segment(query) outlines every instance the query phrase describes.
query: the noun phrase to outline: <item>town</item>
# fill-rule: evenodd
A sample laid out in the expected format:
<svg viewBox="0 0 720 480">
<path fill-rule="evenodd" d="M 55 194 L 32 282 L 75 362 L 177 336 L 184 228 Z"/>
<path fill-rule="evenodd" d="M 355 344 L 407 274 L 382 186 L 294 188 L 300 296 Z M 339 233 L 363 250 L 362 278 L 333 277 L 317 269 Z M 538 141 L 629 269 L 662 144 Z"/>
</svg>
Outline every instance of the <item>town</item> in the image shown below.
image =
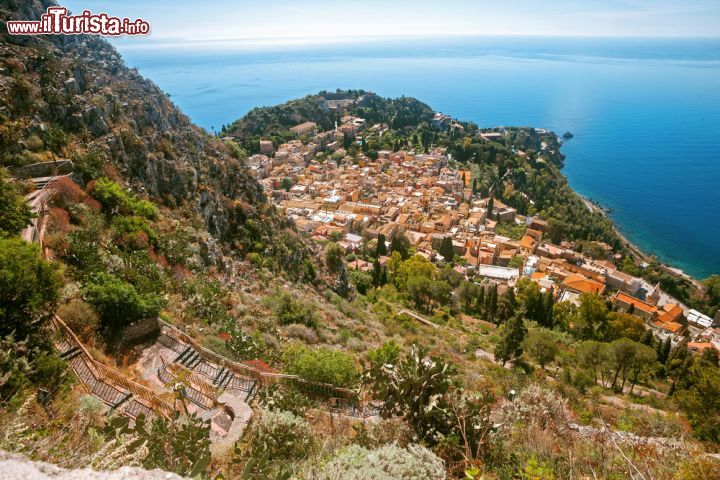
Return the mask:
<svg viewBox="0 0 720 480">
<path fill-rule="evenodd" d="M 626 274 L 617 267 L 618 254 L 613 254 L 610 244 L 598 243 L 597 247 L 606 253 L 605 258 L 590 258 L 576 251 L 572 242 L 551 243 L 547 237 L 548 223 L 538 216 L 525 216 L 490 195 L 484 198 L 476 192 L 472 172 L 458 166 L 444 148 L 433 148 L 427 152 L 379 150 L 376 155 L 349 155 L 345 148 L 349 140 L 361 144 L 365 135 L 380 135 L 389 128 L 384 124 L 367 125 L 364 118 L 344 115 L 332 131 L 320 131 L 314 122 L 303 122 L 289 129 L 299 137 L 275 148 L 270 140 L 260 141 L 260 153 L 248 158 L 248 167 L 273 201 L 297 227 L 318 241 L 336 241 L 352 259 L 349 268 L 371 271 L 374 264 L 361 259 L 370 242 L 384 241 L 388 252 L 392 236 L 404 234 L 416 254 L 440 265 L 450 264 L 468 280 L 496 284 L 500 293 L 514 286 L 519 279 L 527 278 L 539 285 L 542 292 L 550 292 L 556 301 L 577 304 L 582 293 L 599 294 L 617 310 L 630 313 L 642 319 L 658 338 L 677 344 L 687 339 L 689 349 L 697 351 L 712 348 L 720 352 L 719 313 L 714 319 L 685 305 L 646 280 Z M 437 112 L 432 127 L 439 129 L 463 129 L 449 116 Z M 492 142 L 503 136 L 503 128 L 477 133 L 485 142 Z M 327 100 L 328 108 L 342 110 L 354 100 Z M 383 268 L 391 258 L 384 254 L 377 259 Z M 677 275 L 683 273 L 667 269 Z M 538 133 L 549 133 L 537 128 Z"/>
</svg>

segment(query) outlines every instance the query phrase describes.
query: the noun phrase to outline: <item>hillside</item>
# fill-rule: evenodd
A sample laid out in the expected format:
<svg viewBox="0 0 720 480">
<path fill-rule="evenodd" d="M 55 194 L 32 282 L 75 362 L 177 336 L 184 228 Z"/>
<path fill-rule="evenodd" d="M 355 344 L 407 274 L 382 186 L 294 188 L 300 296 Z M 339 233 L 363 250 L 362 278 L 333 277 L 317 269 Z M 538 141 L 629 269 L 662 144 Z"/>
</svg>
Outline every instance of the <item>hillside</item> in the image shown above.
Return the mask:
<svg viewBox="0 0 720 480">
<path fill-rule="evenodd" d="M 0 449 L 69 469 L 115 470 L 122 467 L 158 469 L 193 478 L 286 479 L 379 478 L 477 479 L 632 478 L 674 479 L 718 478 L 720 366 L 712 348 L 693 347 L 690 337 L 661 335 L 633 308 L 619 308 L 611 297 L 625 286 L 606 287 L 588 266 L 613 265 L 612 272 L 642 268 L 602 214 L 587 208 L 562 177 L 561 141 L 551 132 L 522 127 L 495 131 L 438 115 L 415 98 L 386 99 L 367 91 L 323 92 L 273 107 L 255 109 L 214 136 L 193 125 L 154 84 L 127 67 L 109 43 L 89 37 L 3 37 L 0 48 Z M 12 0 L 1 3 L 0 18 L 36 18 L 49 2 Z M 718 307 L 711 295 L 688 288 L 686 297 L 704 308 Z M 561 299 L 566 278 L 597 289 Z M 530 256 L 544 257 L 547 276 L 526 275 Z M 494 244 L 489 275 L 480 269 L 480 250 Z M 296 134 L 290 129 L 305 122 L 315 122 L 318 133 Z M 259 156 L 260 140 L 271 140 L 274 152 Z M 512 281 L 491 276 L 497 270 L 512 274 Z M 449 237 L 466 239 L 463 252 Z"/>
</svg>

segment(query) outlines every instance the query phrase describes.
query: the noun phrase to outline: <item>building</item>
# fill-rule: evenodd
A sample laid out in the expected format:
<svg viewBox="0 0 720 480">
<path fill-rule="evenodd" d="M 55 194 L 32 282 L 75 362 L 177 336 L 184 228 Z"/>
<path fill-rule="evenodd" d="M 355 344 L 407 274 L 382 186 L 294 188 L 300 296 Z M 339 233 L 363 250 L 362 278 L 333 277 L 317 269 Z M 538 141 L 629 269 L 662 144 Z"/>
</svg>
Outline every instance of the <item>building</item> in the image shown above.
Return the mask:
<svg viewBox="0 0 720 480">
<path fill-rule="evenodd" d="M 561 289 L 574 292 L 580 294 L 586 293 L 589 294 L 596 294 L 600 295 L 604 293 L 605 289 L 605 285 L 595 281 L 579 275 L 571 274 L 566 277 L 561 284 Z"/>
<path fill-rule="evenodd" d="M 272 141 L 268 140 L 260 140 L 259 145 L 261 155 L 262 154 L 272 154 L 273 150 L 274 150 L 273 146 Z"/>
<path fill-rule="evenodd" d="M 609 287 L 619 290 L 621 290 L 630 295 L 635 295 L 640 289 L 642 282 L 639 278 L 634 277 L 618 270 L 608 269 L 605 274 L 606 278 L 606 282 Z"/>
<path fill-rule="evenodd" d="M 637 316 L 642 318 L 647 321 L 651 320 L 656 316 L 658 311 L 657 307 L 619 291 L 612 299 L 612 303 Z M 664 324 L 665 322 L 660 322 Z"/>
<path fill-rule="evenodd" d="M 711 327 L 714 323 L 713 319 L 708 316 L 703 314 L 696 310 L 692 309 L 688 313 L 687 318 L 688 322 L 693 325 L 703 329 Z"/>
<path fill-rule="evenodd" d="M 290 128 L 290 131 L 295 134 L 302 136 L 303 135 L 307 135 L 314 134 L 317 130 L 317 124 L 313 122 L 305 122 Z"/>
</svg>

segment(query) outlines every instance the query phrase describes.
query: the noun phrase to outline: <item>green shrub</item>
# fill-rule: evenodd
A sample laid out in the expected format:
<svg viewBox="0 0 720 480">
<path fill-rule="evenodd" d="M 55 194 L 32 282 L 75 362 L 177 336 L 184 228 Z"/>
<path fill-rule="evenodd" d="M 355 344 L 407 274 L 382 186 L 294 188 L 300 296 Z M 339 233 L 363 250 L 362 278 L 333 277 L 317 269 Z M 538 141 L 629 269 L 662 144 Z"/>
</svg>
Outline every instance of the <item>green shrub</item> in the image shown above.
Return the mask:
<svg viewBox="0 0 720 480">
<path fill-rule="evenodd" d="M 75 171 L 80 174 L 83 181 L 87 182 L 93 179 L 99 178 L 103 173 L 104 164 L 107 162 L 107 156 L 104 151 L 96 148 L 95 149 L 91 149 L 84 153 L 73 153 L 71 158 L 73 162 Z"/>
<path fill-rule="evenodd" d="M 273 384 L 267 388 L 261 389 L 258 393 L 258 400 L 263 409 L 270 411 L 284 411 L 302 417 L 307 409 L 313 402 L 299 391 L 291 386 L 285 385 L 281 386 L 277 384 Z"/>
<path fill-rule="evenodd" d="M 79 299 L 75 299 L 60 306 L 57 311 L 58 316 L 66 323 L 81 340 L 86 342 L 91 339 L 99 326 L 100 320 L 95 311 L 85 302 Z"/>
<path fill-rule="evenodd" d="M 294 344 L 287 347 L 283 353 L 283 359 L 285 363 L 287 373 L 295 374 L 307 380 L 331 384 L 336 386 L 347 387 L 355 385 L 359 379 L 358 368 L 354 357 L 341 351 L 324 348 L 311 349 L 299 344 Z"/>
<path fill-rule="evenodd" d="M 291 324 L 286 327 L 285 332 L 288 337 L 301 340 L 307 343 L 316 343 L 318 339 L 316 332 L 311 328 L 301 324 Z"/>
<path fill-rule="evenodd" d="M 18 186 L 13 182 L 8 181 L 8 175 L 6 169 L 0 168 L 0 237 L 8 235 L 16 235 L 25 227 L 29 224 L 33 215 L 31 210 L 24 198 L 20 193 Z"/>
<path fill-rule="evenodd" d="M 266 454 L 272 459 L 299 460 L 310 454 L 315 447 L 313 432 L 309 424 L 305 419 L 286 411 L 270 410 L 262 412 L 260 417 L 253 425 L 250 443 L 253 454 L 261 453 Z"/>
<path fill-rule="evenodd" d="M 93 196 L 100 202 L 107 213 L 116 213 L 122 215 L 137 215 L 149 219 L 153 219 L 157 218 L 158 214 L 157 208 L 152 203 L 145 200 L 139 200 L 134 193 L 124 189 L 118 184 L 106 178 L 101 178 L 96 181 Z"/>
<path fill-rule="evenodd" d="M 5 336 L 15 331 L 18 338 L 23 338 L 32 330 L 31 324 L 41 316 L 52 311 L 58 298 L 61 278 L 56 265 L 41 259 L 38 245 L 29 244 L 20 239 L 0 238 L 0 336 Z"/>
<path fill-rule="evenodd" d="M 317 328 L 319 322 L 316 313 L 317 307 L 313 304 L 299 300 L 289 293 L 282 292 L 274 295 L 268 298 L 268 302 L 272 307 L 279 321 L 282 325 L 301 324 L 311 328 Z"/>
<path fill-rule="evenodd" d="M 368 351 L 367 358 L 371 365 L 381 366 L 389 364 L 392 365 L 396 364 L 399 359 L 400 351 L 400 346 L 393 340 L 391 340 L 385 343 L 381 347 Z"/>
<path fill-rule="evenodd" d="M 227 324 L 230 320 L 227 303 L 228 293 L 219 282 L 211 280 L 199 279 L 198 280 L 187 282 L 183 285 L 183 296 L 187 301 L 187 306 L 185 310 L 185 317 L 191 321 L 200 321 L 210 325 Z"/>
<path fill-rule="evenodd" d="M 142 250 L 146 249 L 151 245 L 157 247 L 159 243 L 159 238 L 157 234 L 147 223 L 143 218 L 136 216 L 125 217 L 121 216 L 116 216 L 113 220 L 111 225 L 114 232 L 114 238 L 116 245 L 125 250 Z"/>
<path fill-rule="evenodd" d="M 91 276 L 82 288 L 84 299 L 100 314 L 102 326 L 111 331 L 119 329 L 137 320 L 158 316 L 162 304 L 161 298 L 150 294 L 139 294 L 134 286 L 109 273 L 100 272 Z"/>
<path fill-rule="evenodd" d="M 344 480 L 360 480 L 371 479 L 380 480 L 413 479 L 442 480 L 446 478 L 444 462 L 431 451 L 419 445 L 410 445 L 405 449 L 394 444 L 384 446 L 375 450 L 370 450 L 357 445 L 351 445 L 329 462 L 315 478 L 319 480 L 332 480 L 340 478 Z"/>
</svg>

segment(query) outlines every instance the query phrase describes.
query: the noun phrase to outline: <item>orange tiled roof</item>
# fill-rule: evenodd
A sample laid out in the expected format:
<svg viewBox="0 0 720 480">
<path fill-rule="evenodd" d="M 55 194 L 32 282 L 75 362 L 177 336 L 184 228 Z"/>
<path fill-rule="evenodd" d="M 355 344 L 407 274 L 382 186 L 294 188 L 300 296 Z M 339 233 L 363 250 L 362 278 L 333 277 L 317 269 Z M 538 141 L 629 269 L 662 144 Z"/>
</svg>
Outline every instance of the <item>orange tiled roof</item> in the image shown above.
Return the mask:
<svg viewBox="0 0 720 480">
<path fill-rule="evenodd" d="M 579 275 L 571 274 L 566 277 L 562 283 L 563 287 L 583 293 L 593 293 L 602 294 L 605 289 L 605 285 L 586 278 Z"/>
<path fill-rule="evenodd" d="M 713 344 L 709 342 L 689 342 L 687 345 L 688 348 L 692 350 L 701 351 L 706 349 L 710 349 L 714 348 Z"/>
<path fill-rule="evenodd" d="M 678 304 L 672 303 L 668 303 L 664 305 L 663 305 L 662 309 L 676 319 L 683 315 L 683 310 Z"/>
<path fill-rule="evenodd" d="M 537 241 L 532 237 L 528 235 L 526 235 L 521 239 L 520 243 L 520 247 L 523 248 L 530 249 L 534 249 L 536 245 Z"/>
<path fill-rule="evenodd" d="M 681 331 L 684 327 L 684 326 L 676 322 L 669 322 L 665 323 L 660 321 L 653 321 L 653 325 L 661 329 L 668 331 L 672 333 L 677 333 Z"/>
<path fill-rule="evenodd" d="M 613 303 L 617 300 L 621 301 L 628 304 L 632 304 L 637 309 L 651 314 L 658 312 L 656 307 L 636 298 L 626 294 L 622 292 L 618 292 L 613 299 Z"/>
</svg>

